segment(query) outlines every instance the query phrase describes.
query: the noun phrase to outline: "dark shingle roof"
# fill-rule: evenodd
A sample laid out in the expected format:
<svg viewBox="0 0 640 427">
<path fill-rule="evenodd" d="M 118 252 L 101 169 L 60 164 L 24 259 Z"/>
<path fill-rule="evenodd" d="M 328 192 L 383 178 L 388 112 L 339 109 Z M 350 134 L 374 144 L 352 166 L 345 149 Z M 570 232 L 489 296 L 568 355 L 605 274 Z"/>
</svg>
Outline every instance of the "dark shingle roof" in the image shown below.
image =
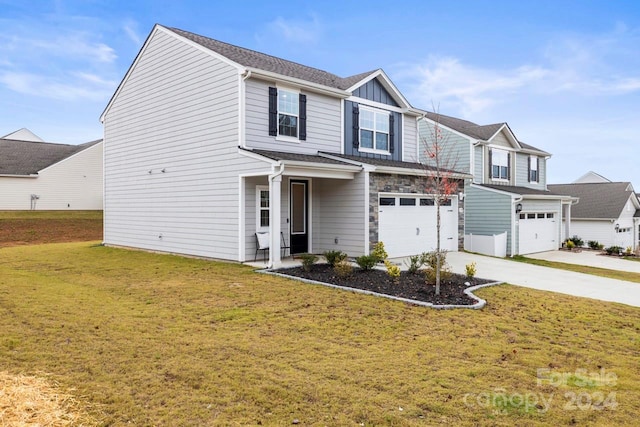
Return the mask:
<svg viewBox="0 0 640 427">
<path fill-rule="evenodd" d="M 370 165 L 388 167 L 434 171 L 436 168 L 419 163 L 401 161 L 378 158 L 349 155 L 330 153 L 325 153 L 332 156 L 346 159 Z M 463 174 L 460 172 L 443 169 L 443 171 L 452 173 Z"/>
<path fill-rule="evenodd" d="M 427 112 L 426 116 L 432 120 L 437 121 L 443 125 L 466 135 L 470 136 L 479 140 L 486 141 L 496 134 L 500 128 L 506 124 L 506 122 L 484 125 L 479 125 L 470 121 L 431 112 Z M 544 151 L 525 143 L 518 141 L 522 148 L 548 154 Z"/>
<path fill-rule="evenodd" d="M 571 214 L 572 218 L 597 219 L 617 219 L 620 215 L 633 192 L 629 190 L 631 187 L 629 182 L 604 182 L 600 183 L 586 183 L 560 184 L 548 185 L 549 189 L 556 192 L 562 192 L 575 197 L 579 197 L 579 203 L 571 208 Z"/>
<path fill-rule="evenodd" d="M 539 190 L 526 187 L 518 186 L 501 185 L 489 184 L 478 184 L 479 186 L 498 190 L 503 191 L 510 193 L 522 195 L 529 195 L 552 196 L 569 196 L 570 194 L 558 191 L 544 190 Z"/>
<path fill-rule="evenodd" d="M 343 78 L 331 73 L 318 69 L 293 62 L 252 50 L 219 41 L 176 28 L 167 28 L 181 36 L 182 36 L 243 66 L 254 68 L 304 80 L 314 83 L 338 89 L 344 90 L 376 71 L 371 71 L 349 77 Z"/>
<path fill-rule="evenodd" d="M 295 161 L 315 163 L 332 164 L 337 165 L 352 166 L 351 164 L 328 158 L 317 155 L 312 155 L 292 153 L 267 150 L 254 149 L 252 150 L 246 150 L 263 156 L 273 160 Z"/>
<path fill-rule="evenodd" d="M 68 157 L 92 146 L 103 140 L 98 140 L 78 145 L 59 144 L 40 142 L 22 141 L 6 139 L 0 139 L 0 175 L 27 175 L 36 174 L 40 171 Z"/>
</svg>

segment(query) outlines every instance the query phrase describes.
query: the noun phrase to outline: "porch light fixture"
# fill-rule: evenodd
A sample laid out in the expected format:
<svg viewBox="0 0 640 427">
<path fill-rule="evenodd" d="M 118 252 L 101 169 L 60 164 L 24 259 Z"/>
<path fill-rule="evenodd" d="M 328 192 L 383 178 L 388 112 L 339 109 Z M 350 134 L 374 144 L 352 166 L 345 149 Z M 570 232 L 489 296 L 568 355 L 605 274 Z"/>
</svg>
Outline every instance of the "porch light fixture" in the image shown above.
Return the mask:
<svg viewBox="0 0 640 427">
<path fill-rule="evenodd" d="M 516 213 L 520 213 L 521 212 L 523 207 L 521 203 L 518 203 L 516 206 L 515 211 Z"/>
<path fill-rule="evenodd" d="M 616 232 L 618 232 L 620 228 L 619 223 L 617 223 L 616 222 L 615 227 Z"/>
</svg>

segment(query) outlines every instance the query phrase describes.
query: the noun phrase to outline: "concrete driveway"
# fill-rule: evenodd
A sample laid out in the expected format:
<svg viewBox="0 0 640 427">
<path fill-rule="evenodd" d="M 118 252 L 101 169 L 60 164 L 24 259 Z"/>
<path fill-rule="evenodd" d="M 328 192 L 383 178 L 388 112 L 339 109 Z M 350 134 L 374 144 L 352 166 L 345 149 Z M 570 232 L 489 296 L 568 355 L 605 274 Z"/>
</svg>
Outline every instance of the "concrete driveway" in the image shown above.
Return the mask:
<svg viewBox="0 0 640 427">
<path fill-rule="evenodd" d="M 635 283 L 557 269 L 526 264 L 509 260 L 462 252 L 449 252 L 446 258 L 455 273 L 464 274 L 466 265 L 476 261 L 477 267 L 477 276 L 482 278 L 493 279 L 525 287 L 614 302 L 640 307 L 640 283 Z M 596 265 L 594 252 L 585 252 L 579 253 L 566 253 L 566 255 L 579 255 L 580 257 L 569 258 L 577 263 L 588 262 L 587 265 L 623 270 L 627 268 L 635 268 L 638 263 L 616 259 L 598 260 Z M 537 257 L 558 257 L 554 261 L 569 262 L 559 258 L 564 256 L 559 250 L 552 253 L 537 254 Z M 403 265 L 404 258 L 393 260 Z M 626 264 L 615 263 L 605 264 L 613 261 L 622 262 Z"/>
</svg>

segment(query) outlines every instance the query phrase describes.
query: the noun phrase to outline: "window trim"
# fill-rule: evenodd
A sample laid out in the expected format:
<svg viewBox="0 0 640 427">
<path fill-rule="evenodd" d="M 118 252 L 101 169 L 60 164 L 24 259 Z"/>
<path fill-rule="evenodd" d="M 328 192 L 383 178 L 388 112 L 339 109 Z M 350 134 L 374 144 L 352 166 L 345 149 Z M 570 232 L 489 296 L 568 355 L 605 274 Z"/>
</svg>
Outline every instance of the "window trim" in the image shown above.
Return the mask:
<svg viewBox="0 0 640 427">
<path fill-rule="evenodd" d="M 276 139 L 286 141 L 299 142 L 300 132 L 300 103 L 299 99 L 300 95 L 300 90 L 289 87 L 276 85 L 277 92 L 276 99 L 276 126 L 277 134 Z M 280 114 L 297 118 L 296 119 L 296 136 L 284 135 L 280 133 Z M 297 114 L 284 113 L 280 111 L 280 96 L 285 92 L 293 95 L 297 106 Z"/>
<path fill-rule="evenodd" d="M 540 181 L 539 164 L 539 157 L 534 155 L 530 155 L 529 158 L 529 182 L 534 182 L 539 183 Z M 535 179 L 533 175 L 533 174 L 535 171 Z"/>
<path fill-rule="evenodd" d="M 264 231 L 268 231 L 269 229 L 271 217 L 270 216 L 270 207 L 265 208 L 261 206 L 261 192 L 266 191 L 269 196 L 269 204 L 270 200 L 269 185 L 257 185 L 256 188 L 256 231 L 259 232 Z M 261 213 L 264 209 L 269 213 L 269 223 L 266 227 L 261 225 Z"/>
<path fill-rule="evenodd" d="M 375 108 L 365 105 L 359 104 L 358 129 L 358 152 L 380 154 L 387 155 L 391 155 L 391 137 L 390 120 L 389 118 L 393 113 L 389 111 Z M 374 114 L 373 125 L 374 125 L 373 129 L 364 127 L 362 125 L 362 111 L 368 111 Z M 362 145 L 362 130 L 373 131 L 372 148 L 364 147 Z M 387 150 L 377 149 L 376 146 L 376 134 L 378 133 L 387 135 Z M 376 119 L 376 115 L 382 115 L 386 116 L 387 132 L 378 131 L 376 127 L 377 120 Z"/>
<path fill-rule="evenodd" d="M 509 182 L 511 173 L 510 172 L 510 151 L 502 148 L 494 148 L 490 148 L 491 154 L 490 152 L 491 160 L 490 179 L 497 181 Z M 494 173 L 493 168 L 497 166 L 499 171 L 500 172 L 505 165 L 496 164 L 496 153 L 504 153 L 505 157 L 506 165 L 506 177 L 502 177 L 500 173 L 498 174 L 501 176 L 496 176 Z"/>
</svg>

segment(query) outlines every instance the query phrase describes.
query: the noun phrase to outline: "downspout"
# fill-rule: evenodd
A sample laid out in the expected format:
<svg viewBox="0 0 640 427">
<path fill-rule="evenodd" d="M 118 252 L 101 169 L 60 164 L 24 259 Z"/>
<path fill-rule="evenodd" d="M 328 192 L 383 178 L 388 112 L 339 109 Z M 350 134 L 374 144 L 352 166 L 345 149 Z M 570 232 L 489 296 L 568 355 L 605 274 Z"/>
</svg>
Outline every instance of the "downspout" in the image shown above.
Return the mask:
<svg viewBox="0 0 640 427">
<path fill-rule="evenodd" d="M 274 268 L 275 263 L 274 258 L 275 254 L 280 255 L 279 244 L 280 246 L 281 218 L 281 177 L 285 169 L 285 165 L 280 163 L 280 169 L 268 176 L 270 199 L 270 224 L 269 222 L 270 240 L 269 261 L 268 268 Z M 279 250 L 273 250 L 277 245 Z M 278 186 L 277 191 L 275 190 L 276 185 Z"/>
<path fill-rule="evenodd" d="M 239 104 L 239 139 L 240 137 L 239 146 L 242 148 L 246 148 L 246 110 L 245 106 L 246 102 L 246 80 L 251 77 L 251 70 L 247 70 L 241 74 L 241 81 L 239 97 L 240 97 Z"/>
<path fill-rule="evenodd" d="M 515 208 L 516 204 L 522 201 L 524 197 L 521 196 L 512 198 L 512 203 L 511 214 L 512 218 L 511 225 L 511 256 L 512 258 L 515 254 L 515 239 L 516 231 L 515 233 L 516 223 L 516 217 Z"/>
</svg>

